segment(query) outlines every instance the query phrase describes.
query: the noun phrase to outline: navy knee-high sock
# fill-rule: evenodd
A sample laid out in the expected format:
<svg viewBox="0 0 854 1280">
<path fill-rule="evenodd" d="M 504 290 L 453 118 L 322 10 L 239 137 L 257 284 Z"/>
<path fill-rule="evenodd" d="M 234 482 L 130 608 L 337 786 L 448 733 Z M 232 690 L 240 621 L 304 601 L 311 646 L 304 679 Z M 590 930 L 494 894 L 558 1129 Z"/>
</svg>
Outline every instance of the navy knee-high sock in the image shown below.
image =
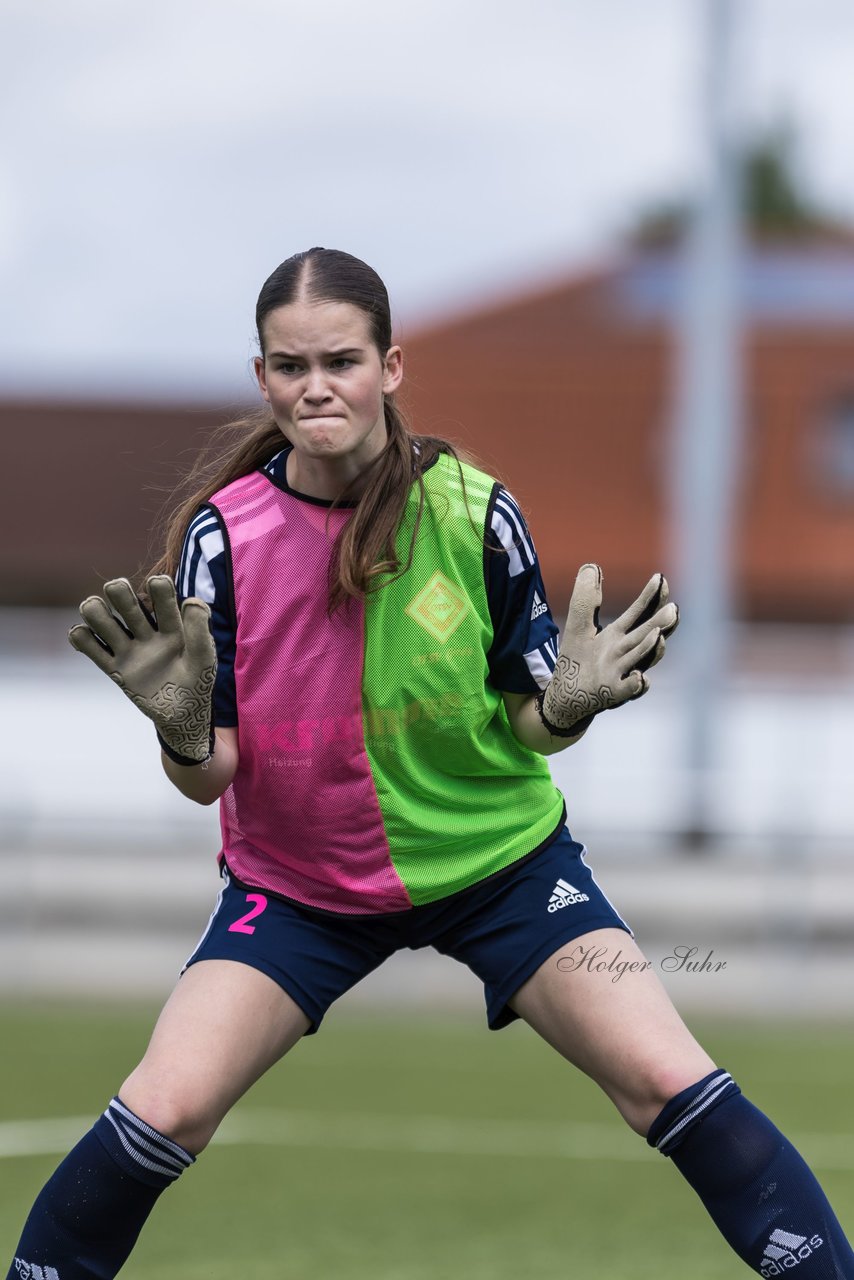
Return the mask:
<svg viewBox="0 0 854 1280">
<path fill-rule="evenodd" d="M 194 1156 L 143 1122 L 116 1097 L 101 1117 L 65 1159 L 41 1191 L 26 1222 L 7 1280 L 112 1280 L 129 1255 L 160 1193 L 194 1161 Z"/>
<path fill-rule="evenodd" d="M 854 1280 L 854 1253 L 820 1185 L 795 1148 L 762 1112 L 745 1099 L 729 1074 L 719 1069 L 670 1100 L 652 1124 L 646 1140 L 670 1158 L 699 1196 L 727 1242 L 752 1269 L 763 1277 L 787 1276 L 797 1268 L 797 1280 Z"/>
</svg>

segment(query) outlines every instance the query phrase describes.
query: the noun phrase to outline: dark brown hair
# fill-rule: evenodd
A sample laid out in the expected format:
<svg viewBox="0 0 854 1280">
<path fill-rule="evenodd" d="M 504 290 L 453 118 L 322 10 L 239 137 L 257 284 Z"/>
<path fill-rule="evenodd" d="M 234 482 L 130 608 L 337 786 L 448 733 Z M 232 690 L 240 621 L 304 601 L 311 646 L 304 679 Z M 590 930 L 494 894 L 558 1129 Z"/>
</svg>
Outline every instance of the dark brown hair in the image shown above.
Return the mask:
<svg viewBox="0 0 854 1280">
<path fill-rule="evenodd" d="M 330 572 L 329 593 L 330 614 L 350 598 L 362 599 L 380 585 L 381 575 L 401 576 L 411 564 L 424 502 L 423 472 L 443 453 L 452 456 L 459 464 L 469 457 L 449 442 L 438 437 L 412 434 L 391 395 L 384 396 L 384 415 L 388 438 L 385 448 L 369 466 L 370 478 L 336 541 Z M 384 361 L 393 341 L 388 291 L 377 273 L 363 261 L 341 251 L 316 247 L 284 260 L 263 284 L 256 306 L 256 329 L 262 357 L 265 353 L 265 322 L 270 313 L 303 297 L 316 302 L 343 302 L 356 306 L 369 317 L 371 338 Z M 164 553 L 150 573 L 176 574 L 188 524 L 202 504 L 226 484 L 265 465 L 285 444 L 285 438 L 266 405 L 216 429 L 182 486 L 188 497 L 173 496 Z M 395 541 L 412 483 L 418 483 L 418 507 L 405 564 L 396 555 Z M 354 500 L 350 489 L 364 482 L 364 473 L 338 494 L 332 507 Z"/>
</svg>

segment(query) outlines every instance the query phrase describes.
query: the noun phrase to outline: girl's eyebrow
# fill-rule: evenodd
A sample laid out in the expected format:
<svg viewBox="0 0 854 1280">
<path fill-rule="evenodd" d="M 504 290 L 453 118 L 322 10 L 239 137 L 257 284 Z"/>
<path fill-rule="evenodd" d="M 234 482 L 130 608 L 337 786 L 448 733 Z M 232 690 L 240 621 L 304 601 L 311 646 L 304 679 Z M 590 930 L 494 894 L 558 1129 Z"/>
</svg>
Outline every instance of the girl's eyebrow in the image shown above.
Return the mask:
<svg viewBox="0 0 854 1280">
<path fill-rule="evenodd" d="M 360 354 L 363 348 L 355 347 L 341 349 L 325 352 L 325 356 L 334 358 L 352 354 Z M 279 358 L 293 360 L 297 360 L 304 357 L 283 351 L 274 351 L 270 353 L 270 358 Z"/>
</svg>

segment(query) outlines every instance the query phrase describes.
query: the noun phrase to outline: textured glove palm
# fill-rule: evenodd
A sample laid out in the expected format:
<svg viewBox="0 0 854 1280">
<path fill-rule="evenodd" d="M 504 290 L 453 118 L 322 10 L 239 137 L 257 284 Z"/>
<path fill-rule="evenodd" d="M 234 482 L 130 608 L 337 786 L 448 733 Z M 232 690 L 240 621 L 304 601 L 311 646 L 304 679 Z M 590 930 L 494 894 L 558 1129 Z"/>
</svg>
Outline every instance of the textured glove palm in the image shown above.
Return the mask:
<svg viewBox="0 0 854 1280">
<path fill-rule="evenodd" d="M 203 601 L 189 597 L 179 609 L 174 582 L 166 575 L 155 575 L 145 584 L 155 613 L 145 610 L 127 579 L 111 580 L 104 585 L 104 597 L 90 596 L 79 605 L 84 624 L 71 628 L 68 641 L 106 673 L 155 725 L 162 747 L 171 758 L 183 764 L 203 763 L 209 759 L 213 749 L 212 696 L 217 666 L 216 649 L 209 625 L 210 610 Z"/>
<path fill-rule="evenodd" d="M 571 599 L 559 655 L 551 681 L 541 697 L 540 712 L 546 728 L 556 736 L 574 736 L 581 733 L 597 713 L 643 695 L 650 686 L 646 672 L 662 658 L 665 650 L 665 637 L 674 631 L 678 623 L 677 605 L 668 602 L 669 588 L 662 574 L 654 575 L 638 597 L 621 616 L 604 628 L 599 625 L 598 614 L 602 601 L 602 571 L 598 565 L 585 564 L 579 570 Z"/>
</svg>

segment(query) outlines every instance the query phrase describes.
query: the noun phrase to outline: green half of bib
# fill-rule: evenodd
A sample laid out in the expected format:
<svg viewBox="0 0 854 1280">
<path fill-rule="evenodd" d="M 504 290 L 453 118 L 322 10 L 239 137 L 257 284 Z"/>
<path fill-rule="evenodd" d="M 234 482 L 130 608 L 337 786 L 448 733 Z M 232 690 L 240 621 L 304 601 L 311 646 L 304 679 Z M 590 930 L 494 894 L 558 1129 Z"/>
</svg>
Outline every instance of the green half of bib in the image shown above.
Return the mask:
<svg viewBox="0 0 854 1280">
<path fill-rule="evenodd" d="M 546 760 L 519 743 L 510 728 L 500 691 L 490 685 L 487 658 L 493 637 L 484 579 L 484 532 L 495 485 L 491 477 L 444 455 L 424 475 L 425 497 L 410 568 L 369 597 L 366 608 L 363 712 L 366 747 L 394 866 L 414 904 L 435 901 L 494 874 L 544 843 L 563 822 L 563 799 L 553 784 Z M 405 565 L 418 507 L 418 486 L 413 487 L 397 541 L 398 556 Z"/>
</svg>

